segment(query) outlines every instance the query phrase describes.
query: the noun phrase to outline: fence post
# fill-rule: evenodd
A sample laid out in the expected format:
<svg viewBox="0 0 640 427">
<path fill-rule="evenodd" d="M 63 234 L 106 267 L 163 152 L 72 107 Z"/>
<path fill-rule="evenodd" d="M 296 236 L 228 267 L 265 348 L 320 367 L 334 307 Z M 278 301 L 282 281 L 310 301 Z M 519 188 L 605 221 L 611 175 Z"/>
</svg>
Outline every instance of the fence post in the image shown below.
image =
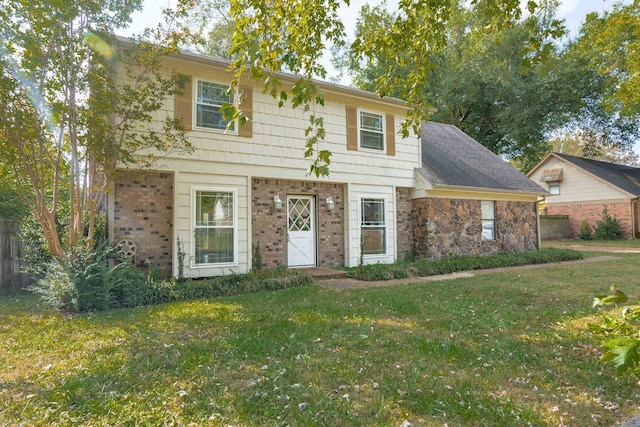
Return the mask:
<svg viewBox="0 0 640 427">
<path fill-rule="evenodd" d="M 19 228 L 19 221 L 0 220 L 0 295 L 8 295 L 20 293 L 28 286 L 28 280 L 25 274 L 21 272 L 21 261 L 23 254 L 23 248 L 22 243 L 17 236 Z"/>
</svg>

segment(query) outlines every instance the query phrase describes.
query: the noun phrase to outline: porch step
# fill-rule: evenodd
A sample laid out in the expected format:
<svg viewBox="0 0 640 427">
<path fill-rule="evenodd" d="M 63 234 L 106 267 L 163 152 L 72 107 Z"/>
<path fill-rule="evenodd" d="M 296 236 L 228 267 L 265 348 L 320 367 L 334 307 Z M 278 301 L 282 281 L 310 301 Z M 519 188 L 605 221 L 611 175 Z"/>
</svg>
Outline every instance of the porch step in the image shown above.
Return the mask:
<svg viewBox="0 0 640 427">
<path fill-rule="evenodd" d="M 304 268 L 298 268 L 297 270 L 304 272 L 310 275 L 315 279 L 328 279 L 347 278 L 347 271 L 338 270 L 324 267 L 306 267 Z"/>
</svg>

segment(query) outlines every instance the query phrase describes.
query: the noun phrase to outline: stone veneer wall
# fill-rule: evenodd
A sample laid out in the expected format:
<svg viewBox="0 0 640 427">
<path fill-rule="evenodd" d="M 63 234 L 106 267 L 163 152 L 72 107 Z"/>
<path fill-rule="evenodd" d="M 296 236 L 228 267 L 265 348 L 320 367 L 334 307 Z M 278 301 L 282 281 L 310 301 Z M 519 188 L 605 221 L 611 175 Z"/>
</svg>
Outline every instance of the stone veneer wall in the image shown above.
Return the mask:
<svg viewBox="0 0 640 427">
<path fill-rule="evenodd" d="M 345 214 L 345 192 L 344 185 L 327 183 L 259 178 L 252 178 L 252 237 L 253 245 L 259 244 L 263 268 L 274 268 L 287 265 L 287 195 L 313 195 L 316 199 L 317 255 L 317 266 L 333 267 L 344 265 L 345 253 L 345 226 L 344 222 Z M 275 209 L 273 200 L 276 195 L 280 197 L 283 203 L 282 209 Z M 333 210 L 327 210 L 325 200 L 331 196 L 336 206 Z"/>
<path fill-rule="evenodd" d="M 623 238 L 633 238 L 632 230 L 633 218 L 633 210 L 631 202 L 622 202 L 620 203 L 588 203 L 560 204 L 556 205 L 550 204 L 546 205 L 546 213 L 549 215 L 568 215 L 571 232 L 571 239 L 579 238 L 580 234 L 580 228 L 582 221 L 586 220 L 592 228 L 596 227 L 598 221 L 602 220 L 602 212 L 606 207 L 609 215 L 617 219 L 620 223 L 623 234 Z"/>
<path fill-rule="evenodd" d="M 413 225 L 411 212 L 412 210 L 412 199 L 411 201 L 412 192 L 412 188 L 396 188 L 396 208 L 397 230 L 397 256 L 399 260 L 405 259 L 409 254 L 413 253 Z"/>
<path fill-rule="evenodd" d="M 115 182 L 114 195 L 115 206 L 114 215 L 114 243 L 127 239 L 135 242 L 137 246 L 137 252 L 135 258 L 136 264 L 140 265 L 147 259 L 150 268 L 159 268 L 163 277 L 170 277 L 172 273 L 172 254 L 174 179 L 173 173 L 137 171 L 122 173 Z"/>
<path fill-rule="evenodd" d="M 423 258 L 441 258 L 453 254 L 481 254 L 502 251 L 512 251 L 516 252 L 537 249 L 537 216 L 534 202 L 500 201 L 495 202 L 496 241 L 482 241 L 481 212 L 481 200 L 434 198 L 413 199 L 412 215 L 414 226 L 414 250 L 417 256 Z"/>
</svg>

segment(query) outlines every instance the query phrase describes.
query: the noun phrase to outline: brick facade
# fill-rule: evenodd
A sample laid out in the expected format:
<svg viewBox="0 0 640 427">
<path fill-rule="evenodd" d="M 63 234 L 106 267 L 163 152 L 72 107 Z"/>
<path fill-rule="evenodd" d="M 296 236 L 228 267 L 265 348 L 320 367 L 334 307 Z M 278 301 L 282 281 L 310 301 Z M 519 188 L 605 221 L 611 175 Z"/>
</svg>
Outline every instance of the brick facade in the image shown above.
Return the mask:
<svg viewBox="0 0 640 427">
<path fill-rule="evenodd" d="M 496 241 L 482 241 L 481 200 L 434 198 L 413 199 L 412 207 L 413 231 L 413 246 L 416 256 L 423 258 L 441 258 L 453 254 L 479 254 L 506 251 L 520 252 L 537 248 L 537 219 L 535 202 L 499 201 L 495 202 L 495 217 Z"/>
<path fill-rule="evenodd" d="M 136 171 L 123 173 L 116 179 L 114 191 L 115 206 L 114 213 L 114 243 L 124 240 L 133 240 L 137 246 L 135 261 L 137 265 L 142 265 L 146 261 L 151 269 L 159 268 L 162 277 L 170 277 L 172 273 L 173 198 L 174 180 L 173 173 Z"/>
<path fill-rule="evenodd" d="M 412 209 L 412 188 L 396 188 L 396 209 L 397 231 L 397 256 L 399 260 L 405 259 L 408 255 L 413 253 L 413 227 L 411 211 Z"/>
<path fill-rule="evenodd" d="M 317 236 L 317 266 L 332 267 L 344 265 L 345 255 L 345 198 L 344 184 L 339 184 L 259 178 L 253 178 L 252 183 L 252 207 L 251 217 L 253 246 L 259 245 L 262 261 L 262 267 L 268 269 L 287 265 L 287 195 L 310 195 L 315 196 Z M 277 194 L 283 202 L 283 209 L 276 209 L 274 205 L 274 198 Z M 335 204 L 335 209 L 327 210 L 325 201 L 327 197 L 331 197 Z"/>
<path fill-rule="evenodd" d="M 571 238 L 575 239 L 580 237 L 580 228 L 582 221 L 586 221 L 592 228 L 596 227 L 598 221 L 602 219 L 603 210 L 606 208 L 609 215 L 617 219 L 620 223 L 623 234 L 623 238 L 633 238 L 633 223 L 634 219 L 633 206 L 631 202 L 626 201 L 617 203 L 597 203 L 551 204 L 546 205 L 546 213 L 549 215 L 568 215 L 571 234 Z"/>
</svg>

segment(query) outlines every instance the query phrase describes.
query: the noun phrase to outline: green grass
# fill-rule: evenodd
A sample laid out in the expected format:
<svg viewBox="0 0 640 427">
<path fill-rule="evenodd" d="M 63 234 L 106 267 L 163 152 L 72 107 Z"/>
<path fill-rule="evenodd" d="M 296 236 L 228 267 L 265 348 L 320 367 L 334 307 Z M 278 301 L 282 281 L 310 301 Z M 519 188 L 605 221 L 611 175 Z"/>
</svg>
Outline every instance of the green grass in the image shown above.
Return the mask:
<svg viewBox="0 0 640 427">
<path fill-rule="evenodd" d="M 603 240 L 584 240 L 579 239 L 575 240 L 549 241 L 542 241 L 542 248 L 555 247 L 564 247 L 569 249 L 573 246 L 601 247 L 624 248 L 631 248 L 633 249 L 640 248 L 640 239 Z"/>
<path fill-rule="evenodd" d="M 586 329 L 598 312 L 590 307 L 595 294 L 606 293 L 613 280 L 629 295 L 639 295 L 638 255 L 626 255 L 615 261 L 576 265 L 562 265 L 461 279 L 393 287 L 341 291 L 314 286 L 280 291 L 71 316 L 41 309 L 34 297 L 0 298 L 0 425 L 159 425 L 266 426 L 289 425 L 346 426 L 398 426 L 406 419 L 414 426 L 611 426 L 640 413 L 638 379 L 615 378 L 612 366 L 598 364 L 599 341 Z"/>
</svg>

